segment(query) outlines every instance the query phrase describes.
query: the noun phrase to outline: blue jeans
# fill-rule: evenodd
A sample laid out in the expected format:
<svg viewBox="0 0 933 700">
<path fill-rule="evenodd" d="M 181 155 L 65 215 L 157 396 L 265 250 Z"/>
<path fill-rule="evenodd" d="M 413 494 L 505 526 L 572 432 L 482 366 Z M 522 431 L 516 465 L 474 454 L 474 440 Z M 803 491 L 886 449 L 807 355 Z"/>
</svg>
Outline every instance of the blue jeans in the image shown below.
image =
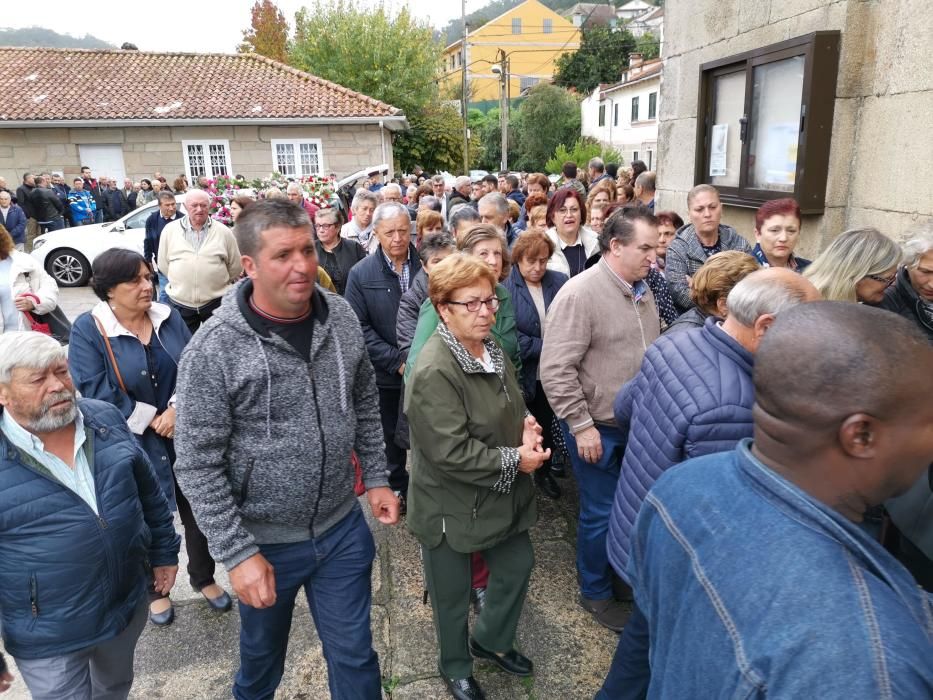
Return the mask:
<svg viewBox="0 0 933 700">
<path fill-rule="evenodd" d="M 169 304 L 169 299 L 166 292 L 168 281 L 166 277 L 161 270 L 158 273 L 158 285 L 159 289 L 158 294 L 158 301 L 165 304 Z"/>
<path fill-rule="evenodd" d="M 356 508 L 322 537 L 297 543 L 260 545 L 261 553 L 274 568 L 277 601 L 271 608 L 257 609 L 239 602 L 241 623 L 240 642 L 240 666 L 233 688 L 233 696 L 238 700 L 271 700 L 283 674 L 295 599 L 300 588 L 304 587 L 309 608 L 322 644 L 324 657 L 327 664 L 330 695 L 334 700 L 352 699 L 379 700 L 382 688 L 378 657 L 372 645 L 370 622 L 371 598 L 371 572 L 375 551 L 374 541 L 360 508 Z"/>
<path fill-rule="evenodd" d="M 637 605 L 633 605 L 633 610 L 620 636 L 618 645 L 605 681 L 602 687 L 595 696 L 593 700 L 642 700 L 646 698 L 650 682 L 649 635 L 648 621 Z"/>
<path fill-rule="evenodd" d="M 603 455 L 599 462 L 592 464 L 586 462 L 579 456 L 576 442 L 566 423 L 561 420 L 561 425 L 578 485 L 580 498 L 577 546 L 577 563 L 578 577 L 582 596 L 591 600 L 604 600 L 612 597 L 612 569 L 608 559 L 606 544 L 609 519 L 625 447 L 625 437 L 616 427 L 596 426 L 601 436 Z"/>
<path fill-rule="evenodd" d="M 103 219 L 104 213 L 102 209 L 95 210 L 93 215 L 94 217 L 94 223 L 103 223 Z"/>
</svg>

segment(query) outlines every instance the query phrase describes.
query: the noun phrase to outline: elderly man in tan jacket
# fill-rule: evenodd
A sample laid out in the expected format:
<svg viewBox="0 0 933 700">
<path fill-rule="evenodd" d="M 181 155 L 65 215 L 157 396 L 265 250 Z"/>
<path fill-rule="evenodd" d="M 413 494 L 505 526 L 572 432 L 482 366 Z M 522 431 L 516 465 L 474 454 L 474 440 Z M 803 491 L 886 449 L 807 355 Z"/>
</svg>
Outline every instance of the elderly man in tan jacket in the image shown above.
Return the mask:
<svg viewBox="0 0 933 700">
<path fill-rule="evenodd" d="M 207 320 L 220 305 L 224 293 L 240 277 L 242 270 L 239 248 L 231 230 L 209 216 L 210 197 L 205 191 L 194 189 L 185 194 L 186 216 L 165 226 L 161 235 L 157 259 L 160 270 L 168 280 L 166 293 L 172 306 L 177 309 L 193 334 Z"/>
<path fill-rule="evenodd" d="M 600 624 L 617 632 L 623 628 L 627 613 L 613 595 L 613 574 L 605 551 L 608 523 L 626 441 L 614 422 L 612 402 L 622 385 L 637 374 L 648 345 L 660 335 L 660 321 L 655 301 L 644 280 L 653 261 L 658 240 L 657 221 L 651 213 L 633 212 L 624 219 L 621 211 L 607 221 L 598 239 L 602 257 L 596 265 L 571 279 L 559 292 L 548 311 L 540 363 L 540 380 L 564 434 L 580 490 L 580 507 L 577 548 L 577 566 L 581 592 L 580 603 Z"/>
</svg>

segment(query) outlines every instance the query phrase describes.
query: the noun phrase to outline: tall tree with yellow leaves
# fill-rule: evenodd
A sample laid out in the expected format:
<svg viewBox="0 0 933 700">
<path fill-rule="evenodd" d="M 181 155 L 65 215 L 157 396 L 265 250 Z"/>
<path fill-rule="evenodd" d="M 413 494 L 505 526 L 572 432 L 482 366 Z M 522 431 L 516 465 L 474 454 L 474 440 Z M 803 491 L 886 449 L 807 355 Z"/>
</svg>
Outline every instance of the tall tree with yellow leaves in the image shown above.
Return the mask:
<svg viewBox="0 0 933 700">
<path fill-rule="evenodd" d="M 284 15 L 272 0 L 256 0 L 251 10 L 251 25 L 249 29 L 243 30 L 243 41 L 238 48 L 240 53 L 253 52 L 284 63 L 288 61 L 288 25 Z"/>
</svg>

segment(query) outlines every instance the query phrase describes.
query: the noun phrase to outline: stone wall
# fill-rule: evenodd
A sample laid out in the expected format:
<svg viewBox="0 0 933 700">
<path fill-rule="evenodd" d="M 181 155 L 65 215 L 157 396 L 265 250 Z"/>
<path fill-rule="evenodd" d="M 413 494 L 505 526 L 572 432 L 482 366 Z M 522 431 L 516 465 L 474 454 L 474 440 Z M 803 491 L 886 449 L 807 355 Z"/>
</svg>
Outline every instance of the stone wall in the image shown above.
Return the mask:
<svg viewBox="0 0 933 700">
<path fill-rule="evenodd" d="M 696 0 L 665 3 L 664 74 L 661 91 L 657 208 L 686 212 L 686 193 L 693 185 L 700 64 L 821 30 L 841 30 L 841 52 L 835 106 L 825 214 L 805 218 L 800 253 L 807 258 L 815 254 L 844 229 L 872 225 L 896 238 L 921 223 L 933 221 L 933 175 L 929 165 L 933 162 L 933 73 L 930 69 L 925 38 L 933 32 L 933 10 L 925 0 L 886 2 L 879 0 Z M 753 209 L 726 207 L 722 219 L 746 235 L 753 236 Z"/>
<path fill-rule="evenodd" d="M 122 146 L 126 176 L 137 180 L 158 171 L 170 181 L 184 170 L 182 140 L 225 139 L 229 141 L 233 173 L 243 174 L 247 179 L 268 176 L 273 169 L 271 139 L 316 138 L 322 141 L 324 173 L 336 172 L 339 177 L 387 161 L 392 163 L 391 134 L 385 133 L 386 152 L 384 156 L 379 125 L 323 125 L 294 127 L 256 126 L 83 128 L 0 129 L 0 173 L 13 188 L 19 185 L 24 171 L 63 171 L 68 181 L 80 174 L 79 144 L 118 144 Z"/>
</svg>

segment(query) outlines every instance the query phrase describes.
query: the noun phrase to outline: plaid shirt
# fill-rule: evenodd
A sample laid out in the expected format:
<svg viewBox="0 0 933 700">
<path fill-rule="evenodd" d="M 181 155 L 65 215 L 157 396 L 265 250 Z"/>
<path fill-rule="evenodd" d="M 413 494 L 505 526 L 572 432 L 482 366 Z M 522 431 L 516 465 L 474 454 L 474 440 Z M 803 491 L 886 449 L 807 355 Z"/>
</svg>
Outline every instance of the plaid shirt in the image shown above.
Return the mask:
<svg viewBox="0 0 933 700">
<path fill-rule="evenodd" d="M 384 249 L 379 247 L 390 270 L 398 276 L 400 284 L 401 292 L 403 294 L 408 290 L 410 283 L 410 261 L 407 257 L 403 264 L 401 272 L 397 271 L 393 260 L 386 254 Z"/>
</svg>

